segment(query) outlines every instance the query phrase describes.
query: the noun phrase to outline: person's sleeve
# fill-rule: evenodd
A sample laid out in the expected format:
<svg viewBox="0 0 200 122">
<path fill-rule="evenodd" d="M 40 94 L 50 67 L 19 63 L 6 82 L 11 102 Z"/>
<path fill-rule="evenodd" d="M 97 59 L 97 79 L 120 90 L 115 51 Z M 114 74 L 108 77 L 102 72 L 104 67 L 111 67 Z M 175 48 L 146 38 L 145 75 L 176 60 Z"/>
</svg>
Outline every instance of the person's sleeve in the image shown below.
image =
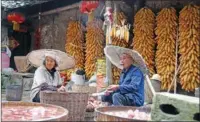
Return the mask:
<svg viewBox="0 0 200 122">
<path fill-rule="evenodd" d="M 58 87 L 62 85 L 62 79 L 59 72 L 57 70 L 56 74 L 58 75 L 58 86 L 57 84 Z"/>
<path fill-rule="evenodd" d="M 35 72 L 34 76 L 34 80 L 32 88 L 32 90 L 37 89 L 39 89 L 37 91 L 42 89 L 46 89 L 44 88 L 48 85 L 46 81 L 48 80 L 45 78 L 45 74 L 44 70 L 40 69 L 37 69 Z"/>
<path fill-rule="evenodd" d="M 57 91 L 57 88 L 55 86 L 51 86 L 47 84 L 46 86 L 46 83 L 44 83 L 43 85 L 42 83 L 41 90 L 41 91 L 48 90 L 53 91 Z"/>
<path fill-rule="evenodd" d="M 131 83 L 127 85 L 119 85 L 119 91 L 123 94 L 129 93 L 135 91 L 137 91 L 141 82 L 142 82 L 142 76 L 140 75 L 134 75 L 133 77 L 132 75 L 131 82 Z"/>
</svg>

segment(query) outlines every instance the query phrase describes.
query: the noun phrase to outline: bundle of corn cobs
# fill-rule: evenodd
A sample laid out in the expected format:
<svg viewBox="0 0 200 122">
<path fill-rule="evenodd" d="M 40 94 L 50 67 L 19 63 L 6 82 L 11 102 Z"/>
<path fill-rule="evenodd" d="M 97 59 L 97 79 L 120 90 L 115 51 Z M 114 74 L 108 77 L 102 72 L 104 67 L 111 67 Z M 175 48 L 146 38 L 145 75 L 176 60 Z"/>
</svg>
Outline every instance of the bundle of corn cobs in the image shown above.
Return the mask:
<svg viewBox="0 0 200 122">
<path fill-rule="evenodd" d="M 157 43 L 156 60 L 155 58 L 157 73 L 161 75 L 161 80 L 162 82 L 161 89 L 165 89 L 165 90 L 169 88 L 173 79 L 175 71 L 176 55 L 175 50 L 176 52 L 176 45 L 177 31 L 178 21 L 177 23 L 178 18 L 176 15 L 176 10 L 173 8 L 163 8 L 158 14 L 156 18 L 157 22 L 157 25 L 155 33 L 157 37 L 156 38 Z"/>
<path fill-rule="evenodd" d="M 111 34 L 112 44 L 113 45 L 123 47 L 128 47 L 128 40 L 123 39 L 114 35 L 115 34 Z M 112 66 L 112 70 L 113 80 L 114 82 L 112 83 L 117 84 L 119 82 L 121 70 L 115 66 L 113 64 Z M 117 14 L 117 18 L 116 22 L 117 20 L 117 25 L 122 26 L 122 21 L 126 22 L 127 21 L 127 17 L 125 16 L 123 12 L 118 12 Z M 114 30 L 114 28 L 112 32 L 116 31 Z"/>
<path fill-rule="evenodd" d="M 87 29 L 86 38 L 86 58 L 85 67 L 86 77 L 89 78 L 93 75 L 94 72 L 96 72 L 96 64 L 97 58 L 103 58 L 103 54 L 104 54 L 103 50 L 104 46 L 104 33 L 102 29 L 103 22 L 100 20 L 95 19 L 92 21 L 87 23 L 87 26 L 86 31 Z"/>
<path fill-rule="evenodd" d="M 75 58 L 75 68 L 79 69 L 83 69 L 84 67 L 85 60 L 84 49 L 84 33 L 85 29 L 82 24 L 78 21 L 72 21 L 70 22 L 69 22 L 66 33 L 66 43 L 65 48 L 67 53 Z M 71 74 L 74 70 L 72 69 L 70 70 L 68 70 L 67 73 L 68 78 L 70 78 Z"/>
<path fill-rule="evenodd" d="M 123 12 L 117 12 L 116 17 L 117 15 L 116 19 L 116 23 L 112 25 L 112 27 L 110 35 L 112 38 L 117 38 L 119 40 L 125 40 L 128 44 L 129 38 L 129 32 L 130 26 L 131 25 L 127 24 L 127 18 L 124 14 Z"/>
<path fill-rule="evenodd" d="M 129 38 L 129 32 L 130 26 L 128 25 L 118 26 L 120 25 L 113 25 L 112 28 L 110 35 L 113 37 L 118 38 L 121 40 L 122 39 L 126 41 L 128 44 Z"/>
<path fill-rule="evenodd" d="M 179 21 L 179 52 L 181 56 L 180 57 L 180 81 L 182 88 L 183 89 L 187 91 L 194 91 L 195 88 L 199 87 L 200 83 L 200 68 L 199 70 L 200 62 L 200 16 L 200 9 L 198 6 L 192 5 L 187 5 L 189 6 L 185 6 L 180 12 Z"/>
<path fill-rule="evenodd" d="M 150 9 L 146 8 L 141 8 L 136 14 L 134 18 L 134 28 L 133 33 L 134 31 L 133 49 L 139 52 L 143 57 L 150 72 L 151 73 L 148 75 L 152 76 L 155 72 L 154 67 L 154 63 L 155 49 L 154 51 L 155 45 L 154 35 L 155 21 L 155 15 Z"/>
<path fill-rule="evenodd" d="M 113 24 L 110 34 L 111 37 L 113 37 L 117 38 L 121 40 L 122 39 L 126 41 L 128 44 L 129 38 L 129 33 L 130 25 L 124 23 L 127 21 L 124 19 L 122 19 L 121 22 L 121 24 Z M 117 15 L 119 15 L 118 13 Z"/>
</svg>

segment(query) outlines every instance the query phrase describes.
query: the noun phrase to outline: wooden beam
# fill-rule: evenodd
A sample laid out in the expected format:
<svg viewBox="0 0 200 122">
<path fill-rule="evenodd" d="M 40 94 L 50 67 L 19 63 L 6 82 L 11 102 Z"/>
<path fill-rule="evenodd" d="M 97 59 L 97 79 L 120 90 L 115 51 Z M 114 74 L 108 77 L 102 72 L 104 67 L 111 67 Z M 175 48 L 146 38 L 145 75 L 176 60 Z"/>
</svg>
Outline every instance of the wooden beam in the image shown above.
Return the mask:
<svg viewBox="0 0 200 122">
<path fill-rule="evenodd" d="M 79 7 L 80 3 L 77 3 L 67 6 L 55 9 L 49 11 L 43 12 L 42 11 L 41 16 L 43 16 L 56 13 L 61 12 L 63 11 L 72 9 L 77 8 Z M 30 17 L 32 18 L 38 17 L 38 14 L 34 15 Z"/>
<path fill-rule="evenodd" d="M 199 1 L 197 0 L 146 0 L 146 2 L 151 1 L 160 1 L 158 2 L 162 1 L 160 2 L 165 1 L 171 1 L 176 2 L 187 1 L 191 2 L 192 1 Z"/>
</svg>

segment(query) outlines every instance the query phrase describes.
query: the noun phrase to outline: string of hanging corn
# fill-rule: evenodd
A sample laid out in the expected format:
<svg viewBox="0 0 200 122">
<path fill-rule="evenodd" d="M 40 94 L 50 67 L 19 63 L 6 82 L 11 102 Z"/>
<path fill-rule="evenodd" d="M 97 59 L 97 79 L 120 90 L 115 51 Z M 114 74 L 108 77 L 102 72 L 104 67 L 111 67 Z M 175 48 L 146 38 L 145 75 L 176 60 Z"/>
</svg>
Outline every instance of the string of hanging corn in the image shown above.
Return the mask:
<svg viewBox="0 0 200 122">
<path fill-rule="evenodd" d="M 82 24 L 78 21 L 70 21 L 68 24 L 68 25 L 66 33 L 66 39 L 67 37 L 66 42 L 65 49 L 67 53 L 75 58 L 75 68 L 78 69 L 84 69 L 85 57 L 84 51 L 85 51 L 83 47 L 84 47 L 84 31 L 85 29 Z M 71 70 L 67 70 L 67 75 L 69 79 L 71 75 L 71 74 L 74 70 L 75 69 L 69 69 Z"/>
<path fill-rule="evenodd" d="M 140 9 L 136 14 L 134 18 L 134 26 L 133 33 L 134 31 L 133 45 L 133 49 L 139 52 L 143 57 L 146 63 L 147 67 L 149 70 L 150 71 L 149 74 L 151 77 L 155 72 L 155 63 L 154 59 L 155 55 L 155 42 L 154 38 L 155 20 L 155 15 L 150 9 L 145 7 L 145 8 Z"/>
<path fill-rule="evenodd" d="M 98 19 L 95 19 L 91 21 L 87 23 L 86 31 L 87 29 L 86 38 L 86 60 L 85 65 L 86 77 L 89 78 L 96 72 L 96 64 L 97 58 L 103 58 L 104 52 L 103 50 L 104 46 L 104 39 L 105 41 L 104 33 L 102 29 L 103 23 L 102 21 Z"/>
</svg>

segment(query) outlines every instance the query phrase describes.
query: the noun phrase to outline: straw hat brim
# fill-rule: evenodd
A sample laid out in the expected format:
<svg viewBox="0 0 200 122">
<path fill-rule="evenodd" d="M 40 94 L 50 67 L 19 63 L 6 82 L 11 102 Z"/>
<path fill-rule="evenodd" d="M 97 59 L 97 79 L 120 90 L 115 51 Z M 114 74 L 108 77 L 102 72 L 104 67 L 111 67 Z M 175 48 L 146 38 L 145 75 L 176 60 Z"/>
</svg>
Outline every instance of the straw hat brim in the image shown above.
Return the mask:
<svg viewBox="0 0 200 122">
<path fill-rule="evenodd" d="M 120 63 L 120 56 L 125 53 L 130 55 L 133 59 L 135 63 L 135 65 L 139 67 L 142 71 L 146 73 L 147 72 L 147 68 L 145 62 L 145 61 L 142 57 L 137 51 L 130 49 L 117 46 L 116 46 L 109 45 L 105 47 L 104 50 L 105 55 L 106 55 L 111 62 L 113 64 L 117 67 L 121 69 L 123 69 L 123 67 Z"/>
<path fill-rule="evenodd" d="M 45 57 L 44 57 L 46 52 L 50 53 L 54 53 L 58 59 L 59 60 L 56 60 L 58 64 L 58 65 L 57 69 L 60 70 L 70 69 L 74 67 L 75 65 L 75 59 L 71 56 L 66 53 L 59 50 L 51 49 L 42 49 L 38 50 L 35 50 L 29 53 L 27 56 L 28 61 L 33 65 L 33 66 L 38 67 L 42 65 L 43 65 L 43 60 L 44 62 Z"/>
</svg>

